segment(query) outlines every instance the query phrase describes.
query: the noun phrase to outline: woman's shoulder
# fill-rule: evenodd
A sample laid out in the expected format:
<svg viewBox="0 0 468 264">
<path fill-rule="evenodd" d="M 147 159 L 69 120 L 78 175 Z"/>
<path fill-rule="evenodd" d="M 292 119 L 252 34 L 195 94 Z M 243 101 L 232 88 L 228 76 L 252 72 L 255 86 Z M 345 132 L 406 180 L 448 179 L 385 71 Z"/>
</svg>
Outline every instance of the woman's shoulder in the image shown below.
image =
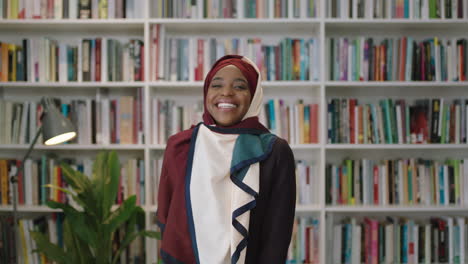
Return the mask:
<svg viewBox="0 0 468 264">
<path fill-rule="evenodd" d="M 272 156 L 274 156 L 284 158 L 292 158 L 292 160 L 294 160 L 294 156 L 291 148 L 289 144 L 285 139 L 281 138 L 282 137 L 275 136 L 275 141 L 273 145 L 272 152 Z"/>
<path fill-rule="evenodd" d="M 184 130 L 173 135 L 168 138 L 166 146 L 166 151 L 175 150 L 180 147 L 185 146 L 189 143 L 192 135 L 193 130 L 195 126 L 192 126 L 192 127 L 186 130 Z"/>
</svg>

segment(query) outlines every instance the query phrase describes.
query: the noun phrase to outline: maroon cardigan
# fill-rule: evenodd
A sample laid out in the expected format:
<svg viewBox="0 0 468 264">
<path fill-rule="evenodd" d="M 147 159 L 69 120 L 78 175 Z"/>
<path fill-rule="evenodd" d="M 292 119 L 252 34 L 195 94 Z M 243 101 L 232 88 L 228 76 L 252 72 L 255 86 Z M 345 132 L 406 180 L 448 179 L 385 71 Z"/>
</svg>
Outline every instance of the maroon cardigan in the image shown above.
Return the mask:
<svg viewBox="0 0 468 264">
<path fill-rule="evenodd" d="M 294 156 L 287 142 L 282 139 L 277 138 L 270 156 L 260 163 L 260 190 L 255 207 L 251 212 L 249 226 L 249 233 L 246 260 L 246 264 L 284 264 L 286 259 L 291 236 L 294 219 L 296 195 L 295 168 Z M 163 233 L 160 255 L 165 264 L 193 264 L 197 263 L 192 246 L 188 225 L 185 196 L 185 177 L 191 137 L 193 128 L 179 133 L 169 138 L 165 152 L 158 194 L 158 205 L 157 218 L 158 224 Z"/>
</svg>

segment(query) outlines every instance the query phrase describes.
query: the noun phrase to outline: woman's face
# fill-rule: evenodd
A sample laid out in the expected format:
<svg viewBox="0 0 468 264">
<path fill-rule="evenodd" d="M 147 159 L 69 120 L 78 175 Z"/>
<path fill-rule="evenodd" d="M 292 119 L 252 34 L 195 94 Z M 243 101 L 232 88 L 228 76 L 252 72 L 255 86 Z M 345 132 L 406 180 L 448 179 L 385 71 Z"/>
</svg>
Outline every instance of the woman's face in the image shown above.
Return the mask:
<svg viewBox="0 0 468 264">
<path fill-rule="evenodd" d="M 249 109 L 252 94 L 250 92 L 247 80 L 236 66 L 232 65 L 229 65 L 217 71 L 208 88 L 206 99 L 206 107 L 208 111 L 214 119 L 217 125 L 222 126 L 230 126 L 240 122 Z"/>
</svg>

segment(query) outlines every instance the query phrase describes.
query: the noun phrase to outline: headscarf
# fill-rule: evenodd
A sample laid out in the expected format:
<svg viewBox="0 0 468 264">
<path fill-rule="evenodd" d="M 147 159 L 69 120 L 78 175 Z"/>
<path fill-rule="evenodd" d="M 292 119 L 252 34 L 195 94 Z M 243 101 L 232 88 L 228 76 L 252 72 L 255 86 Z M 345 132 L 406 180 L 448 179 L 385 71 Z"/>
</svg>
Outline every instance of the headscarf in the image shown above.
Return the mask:
<svg viewBox="0 0 468 264">
<path fill-rule="evenodd" d="M 234 65 L 239 69 L 247 80 L 252 97 L 251 104 L 248 111 L 239 123 L 225 128 L 248 128 L 259 129 L 265 131 L 269 131 L 259 122 L 258 118 L 263 104 L 263 90 L 261 84 L 261 76 L 258 68 L 251 60 L 246 57 L 235 55 L 226 55 L 215 62 L 211 69 L 206 76 L 204 83 L 203 93 L 204 97 L 204 107 L 203 122 L 208 125 L 214 125 L 215 123 L 213 118 L 207 110 L 206 105 L 206 97 L 208 89 L 215 74 L 221 69 L 229 65 Z"/>
</svg>

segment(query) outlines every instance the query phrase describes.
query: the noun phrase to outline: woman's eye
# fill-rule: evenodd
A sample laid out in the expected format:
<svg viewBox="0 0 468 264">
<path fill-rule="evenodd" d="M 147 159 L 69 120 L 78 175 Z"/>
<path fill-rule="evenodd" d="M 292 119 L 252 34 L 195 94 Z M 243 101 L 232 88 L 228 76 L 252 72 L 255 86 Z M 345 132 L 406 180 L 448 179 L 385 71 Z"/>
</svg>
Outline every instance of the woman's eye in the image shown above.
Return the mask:
<svg viewBox="0 0 468 264">
<path fill-rule="evenodd" d="M 223 86 L 219 84 L 218 84 L 214 84 L 210 86 L 213 88 L 219 88 Z"/>
<path fill-rule="evenodd" d="M 243 90 L 248 89 L 244 86 L 235 86 L 236 89 Z"/>
</svg>

